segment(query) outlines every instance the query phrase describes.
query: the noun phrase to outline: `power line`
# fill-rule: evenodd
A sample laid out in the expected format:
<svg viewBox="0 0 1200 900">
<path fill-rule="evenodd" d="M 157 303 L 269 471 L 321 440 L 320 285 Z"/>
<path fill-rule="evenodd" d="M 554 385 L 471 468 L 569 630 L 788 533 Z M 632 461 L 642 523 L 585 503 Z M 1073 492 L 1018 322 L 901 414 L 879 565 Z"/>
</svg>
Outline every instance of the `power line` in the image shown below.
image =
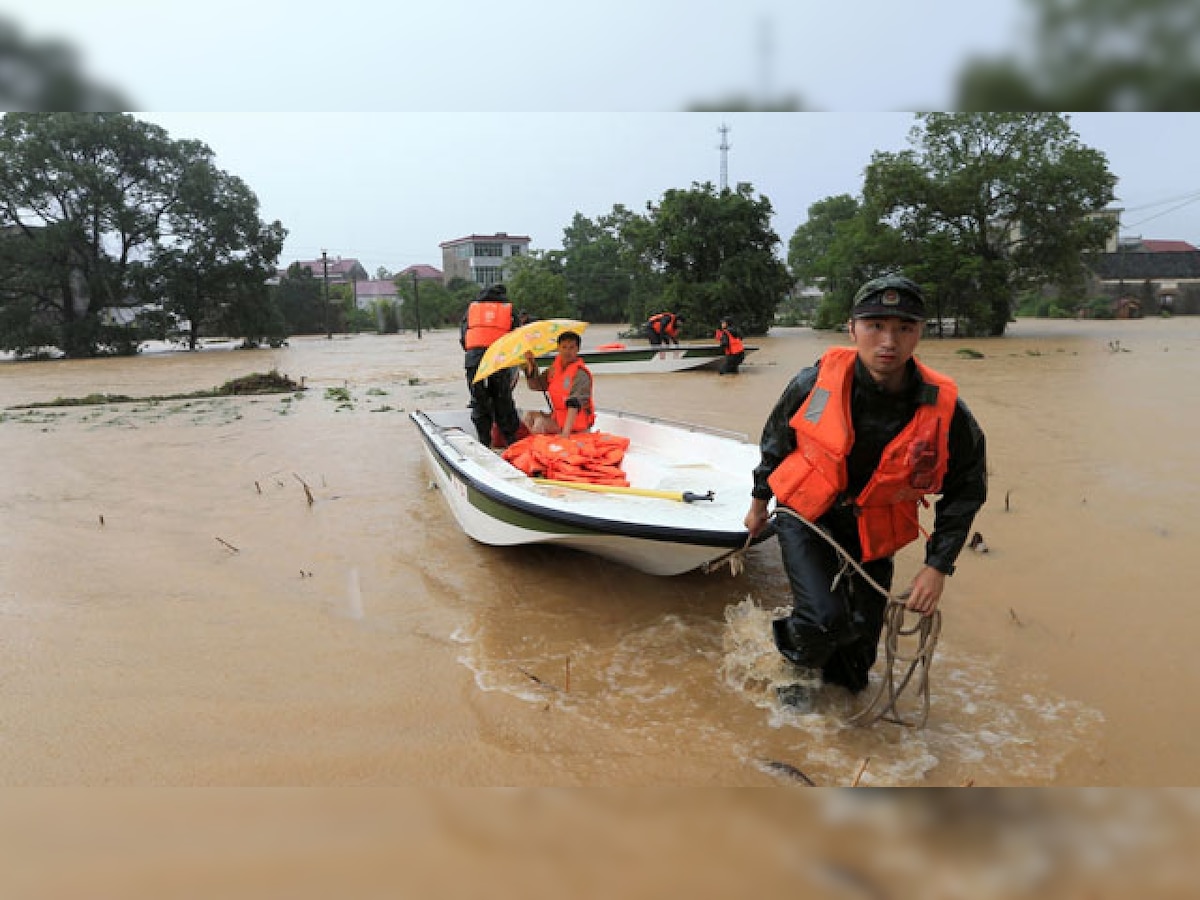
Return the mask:
<svg viewBox="0 0 1200 900">
<path fill-rule="evenodd" d="M 1129 224 L 1125 227 L 1133 228 L 1176 211 L 1199 201 L 1200 201 L 1200 191 L 1185 201 L 1163 211 Z"/>
<path fill-rule="evenodd" d="M 1134 212 L 1149 209 L 1169 203 L 1173 203 L 1180 200 L 1195 198 L 1200 198 L 1200 190 L 1187 193 L 1144 204 L 1137 206 L 1125 207 L 1124 211 L 1129 212 Z"/>
</svg>

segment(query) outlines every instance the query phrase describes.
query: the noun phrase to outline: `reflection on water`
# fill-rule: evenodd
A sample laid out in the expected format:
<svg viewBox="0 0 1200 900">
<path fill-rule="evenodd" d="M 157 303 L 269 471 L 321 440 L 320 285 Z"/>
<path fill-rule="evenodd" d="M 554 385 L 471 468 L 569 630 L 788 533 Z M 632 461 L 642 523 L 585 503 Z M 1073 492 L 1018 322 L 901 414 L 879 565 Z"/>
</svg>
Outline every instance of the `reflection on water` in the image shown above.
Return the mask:
<svg viewBox="0 0 1200 900">
<path fill-rule="evenodd" d="M 7 722 L 4 767 L 9 783 L 318 784 L 765 784 L 787 782 L 779 762 L 823 784 L 896 784 L 1190 784 L 1196 779 L 1197 738 L 1179 712 L 1200 686 L 1200 668 L 1189 641 L 1200 617 L 1187 591 L 1188 553 L 1196 541 L 1195 422 L 1182 414 L 1200 402 L 1200 320 L 1130 322 L 1021 322 L 1001 341 L 925 341 L 921 357 L 955 377 L 989 437 L 992 498 L 977 522 L 990 552 L 964 553 L 943 605 L 945 621 L 932 672 L 932 709 L 927 729 L 846 726 L 854 700 L 831 690 L 816 716 L 780 711 L 772 690 L 784 673 L 769 640 L 769 620 L 789 597 L 773 541 L 752 549 L 747 572 L 655 578 L 585 555 L 553 548 L 489 548 L 466 539 L 431 484 L 409 410 L 460 405 L 467 396 L 455 334 L 296 340 L 287 349 L 0 365 L 0 418 L 6 489 L 0 493 L 0 720 Z M 737 378 L 703 372 L 599 378 L 597 403 L 756 434 L 790 375 L 845 336 L 784 329 L 762 339 Z M 23 410 L 17 404 L 104 392 L 143 397 L 203 389 L 270 367 L 308 385 L 301 395 Z M 899 556 L 897 581 L 912 576 L 920 557 L 914 547 Z M 589 343 L 615 339 L 616 328 L 591 327 Z M 518 388 L 521 406 L 538 407 L 543 398 Z"/>
</svg>

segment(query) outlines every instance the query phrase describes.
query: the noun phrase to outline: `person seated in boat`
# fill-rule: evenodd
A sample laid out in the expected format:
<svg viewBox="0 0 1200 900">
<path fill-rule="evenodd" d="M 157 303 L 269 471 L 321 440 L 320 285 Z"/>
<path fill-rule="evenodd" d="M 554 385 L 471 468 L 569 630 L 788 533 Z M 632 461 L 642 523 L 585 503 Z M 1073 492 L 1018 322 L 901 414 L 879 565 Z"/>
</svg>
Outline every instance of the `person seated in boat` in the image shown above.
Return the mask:
<svg viewBox="0 0 1200 900">
<path fill-rule="evenodd" d="M 739 367 L 745 358 L 744 345 L 739 332 L 729 316 L 723 316 L 715 336 L 724 354 L 718 375 L 737 374 Z"/>
<path fill-rule="evenodd" d="M 522 422 L 532 434 L 558 434 L 565 436 L 589 430 L 595 419 L 592 397 L 593 380 L 590 372 L 579 356 L 581 340 L 577 332 L 565 331 L 557 338 L 557 356 L 544 372 L 539 372 L 533 352 L 526 352 L 524 369 L 527 384 L 531 389 L 546 392 L 552 412 L 527 411 Z"/>
<path fill-rule="evenodd" d="M 663 312 L 650 317 L 646 324 L 647 335 L 652 346 L 669 345 L 679 346 L 678 334 L 681 326 L 684 321 L 683 317 L 671 312 Z"/>
</svg>

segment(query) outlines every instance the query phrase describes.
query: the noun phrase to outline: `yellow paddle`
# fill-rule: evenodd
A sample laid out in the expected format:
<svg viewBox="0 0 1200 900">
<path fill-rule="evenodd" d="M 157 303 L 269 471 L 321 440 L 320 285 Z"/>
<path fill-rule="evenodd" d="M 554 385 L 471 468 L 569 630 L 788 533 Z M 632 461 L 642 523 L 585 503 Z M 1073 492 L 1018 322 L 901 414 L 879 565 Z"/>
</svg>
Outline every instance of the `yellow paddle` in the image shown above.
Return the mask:
<svg viewBox="0 0 1200 900">
<path fill-rule="evenodd" d="M 531 479 L 539 484 L 596 492 L 624 494 L 665 499 L 688 503 L 703 500 L 714 500 L 714 494 L 711 490 L 704 494 L 697 494 L 690 491 L 670 491 L 596 484 L 581 482 L 566 481 L 542 478 Z"/>
</svg>

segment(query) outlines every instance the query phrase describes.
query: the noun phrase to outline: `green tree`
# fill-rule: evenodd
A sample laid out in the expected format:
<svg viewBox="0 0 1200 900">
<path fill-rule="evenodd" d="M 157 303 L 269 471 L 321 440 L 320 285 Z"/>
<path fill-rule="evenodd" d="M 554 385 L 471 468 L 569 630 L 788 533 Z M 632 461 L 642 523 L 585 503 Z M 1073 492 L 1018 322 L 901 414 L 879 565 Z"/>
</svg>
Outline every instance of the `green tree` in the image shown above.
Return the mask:
<svg viewBox="0 0 1200 900">
<path fill-rule="evenodd" d="M 146 285 L 167 311 L 187 324 L 186 334 L 190 349 L 194 349 L 204 328 L 214 326 L 230 336 L 241 337 L 251 344 L 267 341 L 278 343 L 287 337 L 286 320 L 265 283 L 273 273 L 286 233 L 278 221 L 266 226 L 259 218 L 257 198 L 243 180 L 217 169 L 204 146 L 186 142 L 179 145 L 187 160 L 177 191 L 177 202 L 167 210 L 164 227 L 147 272 Z"/>
<path fill-rule="evenodd" d="M 807 220 L 799 226 L 789 242 L 789 263 L 795 280 L 821 286 L 826 293 L 813 321 L 814 328 L 829 328 L 847 320 L 853 295 L 864 281 L 903 267 L 907 253 L 901 235 L 880 219 L 880 214 L 852 196 L 843 194 L 818 201 L 809 207 Z"/>
<path fill-rule="evenodd" d="M 277 304 L 283 314 L 289 334 L 317 334 L 326 332 L 327 311 L 324 296 L 324 286 L 322 280 L 315 277 L 310 270 L 297 263 L 292 263 L 274 290 Z"/>
<path fill-rule="evenodd" d="M 1200 66 L 1195 51 L 1196 34 L 1200 33 L 1200 7 L 1192 0 L 1025 0 L 1032 14 L 1032 38 L 1021 42 L 1025 51 L 1018 57 L 976 58 L 959 74 L 957 107 L 962 110 L 1088 110 L 1193 111 L 1200 102 Z"/>
<path fill-rule="evenodd" d="M 618 322 L 623 320 L 632 290 L 633 276 L 627 256 L 624 252 L 618 224 L 612 215 L 593 222 L 577 212 L 571 223 L 563 232 L 563 274 L 574 315 L 588 322 Z"/>
<path fill-rule="evenodd" d="M 262 282 L 272 269 L 284 236 L 280 225 L 265 226 L 257 220 L 256 203 L 244 184 L 215 168 L 211 150 L 197 141 L 173 141 L 163 129 L 124 114 L 8 113 L 0 121 L 0 261 L 16 265 L 0 276 L 0 346 L 24 351 L 33 339 L 58 347 L 69 356 L 136 351 L 138 330 L 109 324 L 113 312 L 141 308 L 154 290 L 179 298 L 188 269 L 205 280 L 239 281 L 222 302 L 263 302 Z"/>
<path fill-rule="evenodd" d="M 1019 291 L 1049 283 L 1070 291 L 1084 282 L 1083 254 L 1102 247 L 1111 225 L 1094 215 L 1112 201 L 1115 179 L 1103 154 L 1081 143 L 1064 115 L 1036 113 L 932 113 L 919 115 L 909 140 L 915 149 L 894 153 L 875 152 L 866 173 L 863 205 L 900 235 L 901 243 L 888 245 L 876 260 L 883 266 L 901 267 L 931 291 L 939 316 L 955 315 L 966 334 L 1003 334 Z"/>
<path fill-rule="evenodd" d="M 421 329 L 445 328 L 450 327 L 457 328 L 468 305 L 478 292 L 478 285 L 464 279 L 454 279 L 448 286 L 434 280 L 419 280 L 415 289 L 412 279 L 405 278 L 397 280 L 397 288 L 401 302 L 399 313 L 400 323 L 406 329 L 417 329 L 419 312 Z"/>
<path fill-rule="evenodd" d="M 557 251 L 532 251 L 527 255 L 515 257 L 508 261 L 505 268 L 505 282 L 515 313 L 522 310 L 528 313 L 531 319 L 564 318 L 579 316 L 579 312 L 569 303 L 567 281 L 563 272 L 562 253 Z"/>
<path fill-rule="evenodd" d="M 0 69 L 0 103 L 5 109 L 28 111 L 114 111 L 131 108 L 132 102 L 119 92 L 88 77 L 81 68 L 78 53 L 74 47 L 60 40 L 41 41 L 27 38 L 16 24 L 7 18 L 0 18 L 0 59 L 4 64 Z"/>
<path fill-rule="evenodd" d="M 751 185 L 740 182 L 735 190 L 716 191 L 711 183 L 694 183 L 690 190 L 669 189 L 657 204 L 647 204 L 647 216 L 624 220 L 621 233 L 635 259 L 661 279 L 661 305 L 685 317 L 688 333 L 710 332 L 724 315 L 733 316 L 746 334 L 765 333 L 773 321 L 775 309 L 790 289 L 791 281 L 785 265 L 774 254 L 780 241 L 770 225 L 772 206 L 766 197 L 756 197 Z M 658 311 L 643 307 L 642 314 Z"/>
</svg>

